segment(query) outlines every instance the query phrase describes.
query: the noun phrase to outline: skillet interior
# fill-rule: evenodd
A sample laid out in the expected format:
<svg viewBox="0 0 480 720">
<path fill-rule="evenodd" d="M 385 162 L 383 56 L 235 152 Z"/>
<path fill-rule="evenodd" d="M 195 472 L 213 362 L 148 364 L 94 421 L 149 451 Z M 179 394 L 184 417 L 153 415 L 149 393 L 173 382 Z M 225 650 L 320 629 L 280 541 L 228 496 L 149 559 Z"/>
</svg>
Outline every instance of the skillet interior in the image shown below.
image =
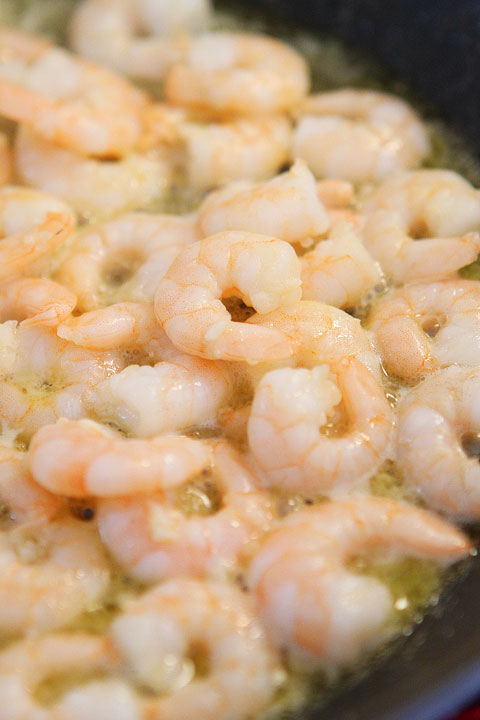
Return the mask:
<svg viewBox="0 0 480 720">
<path fill-rule="evenodd" d="M 390 71 L 410 85 L 424 103 L 431 106 L 446 120 L 453 124 L 480 155 L 480 3 L 473 0 L 388 0 L 244 0 L 232 3 L 238 7 L 262 8 L 274 17 L 284 18 L 298 26 L 334 35 L 371 53 Z M 397 641 L 393 652 L 362 679 L 358 679 L 327 702 L 313 702 L 294 720 L 440 720 L 464 706 L 480 692 L 480 624 L 478 620 L 478 599 L 480 595 L 480 562 L 474 560 L 456 583 L 443 596 L 439 607 L 426 616 L 410 637 Z"/>
</svg>

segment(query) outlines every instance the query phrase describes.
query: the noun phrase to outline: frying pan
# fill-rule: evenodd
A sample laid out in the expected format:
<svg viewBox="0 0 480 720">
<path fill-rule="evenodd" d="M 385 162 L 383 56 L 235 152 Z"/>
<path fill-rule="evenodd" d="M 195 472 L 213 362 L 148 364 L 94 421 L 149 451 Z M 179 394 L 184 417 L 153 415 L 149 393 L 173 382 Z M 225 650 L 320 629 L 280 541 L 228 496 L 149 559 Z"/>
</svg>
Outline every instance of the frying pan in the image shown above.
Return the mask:
<svg viewBox="0 0 480 720">
<path fill-rule="evenodd" d="M 306 28 L 334 35 L 373 54 L 385 67 L 410 85 L 422 101 L 435 107 L 441 116 L 457 128 L 480 155 L 480 0 L 243 0 L 239 7 L 249 5 Z M 435 612 L 429 614 L 411 636 L 398 642 L 390 655 L 362 678 L 325 702 L 313 700 L 305 710 L 295 716 L 295 720 L 442 720 L 461 708 L 480 693 L 480 562 L 473 561 L 457 582 L 447 590 Z"/>
</svg>

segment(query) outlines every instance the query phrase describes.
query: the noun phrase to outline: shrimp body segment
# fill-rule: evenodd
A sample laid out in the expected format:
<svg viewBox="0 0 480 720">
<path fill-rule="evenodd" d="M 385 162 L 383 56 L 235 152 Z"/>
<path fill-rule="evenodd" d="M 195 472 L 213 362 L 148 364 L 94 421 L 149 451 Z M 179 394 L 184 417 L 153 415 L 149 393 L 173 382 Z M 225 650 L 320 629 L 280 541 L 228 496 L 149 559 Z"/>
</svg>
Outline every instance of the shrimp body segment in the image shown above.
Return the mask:
<svg viewBox="0 0 480 720">
<path fill-rule="evenodd" d="M 283 241 L 266 236 L 240 232 L 223 232 L 195 243 L 180 253 L 159 285 L 155 297 L 155 314 L 171 341 L 182 351 L 210 359 L 243 360 L 254 362 L 263 359 L 285 358 L 292 354 L 292 348 L 283 334 L 277 331 L 232 321 L 230 315 L 221 301 L 221 297 L 237 296 L 262 314 L 298 300 L 301 294 L 300 264 L 292 247 Z"/>
<path fill-rule="evenodd" d="M 165 93 L 167 101 L 172 104 L 208 112 L 214 115 L 271 115 L 288 111 L 303 99 L 309 88 L 308 68 L 304 60 L 295 50 L 278 40 L 261 35 L 218 32 L 201 35 L 192 40 L 184 61 L 172 67 L 165 79 Z"/>
<path fill-rule="evenodd" d="M 417 386 L 405 397 L 399 409 L 399 420 L 397 434 L 397 460 L 407 482 L 416 489 L 427 504 L 459 520 L 477 520 L 480 516 L 480 470 L 475 446 L 480 428 L 478 409 L 480 398 L 480 373 L 478 369 L 453 366 L 440 371 Z"/>
<path fill-rule="evenodd" d="M 24 34 L 22 43 L 18 42 L 19 33 L 12 33 L 4 29 L 1 34 L 0 41 L 5 52 L 0 68 L 0 114 L 30 127 L 46 139 L 86 155 L 100 156 L 121 156 L 134 147 L 139 140 L 143 129 L 142 115 L 147 105 L 146 97 L 123 78 L 113 72 L 59 48 L 38 43 L 34 37 Z"/>
<path fill-rule="evenodd" d="M 387 454 L 393 431 L 392 411 L 378 382 L 360 360 L 351 357 L 335 366 L 336 380 L 325 365 L 310 370 L 285 368 L 271 371 L 264 376 L 257 387 L 248 424 L 249 445 L 254 456 L 264 472 L 266 485 L 290 492 L 310 493 L 314 495 L 343 492 L 371 476 Z M 342 437 L 326 437 L 320 430 L 342 398 L 347 416 L 347 430 Z"/>
<path fill-rule="evenodd" d="M 298 161 L 290 170 L 262 184 L 256 185 L 237 184 L 218 191 L 208 196 L 199 209 L 198 226 L 205 237 L 218 232 L 232 230 L 262 233 L 293 243 L 322 234 L 328 228 L 328 218 L 324 208 L 318 197 L 314 178 L 304 163 Z"/>
<path fill-rule="evenodd" d="M 381 180 L 395 172 L 417 166 L 428 150 L 428 138 L 424 126 L 414 111 L 401 99 L 380 92 L 352 89 L 344 89 L 320 94 L 307 98 L 298 111 L 299 120 L 293 136 L 293 155 L 305 159 L 316 176 L 338 178 L 355 182 L 376 181 Z"/>
<path fill-rule="evenodd" d="M 356 574 L 347 569 L 346 562 L 356 556 L 380 549 L 396 556 L 409 555 L 433 560 L 443 567 L 464 558 L 472 548 L 465 534 L 435 515 L 408 504 L 372 497 L 357 497 L 350 500 L 330 502 L 292 515 L 267 538 L 250 566 L 249 581 L 256 596 L 263 621 L 276 643 L 301 659 L 330 667 L 352 661 L 382 641 L 384 629 L 392 610 L 392 599 L 386 586 L 377 579 Z"/>
<path fill-rule="evenodd" d="M 35 481 L 52 492 L 71 497 L 85 497 L 92 496 L 105 497 L 149 492 L 177 486 L 192 476 L 201 472 L 209 464 L 209 451 L 203 444 L 182 436 L 167 435 L 149 440 L 126 439 L 116 436 L 105 427 L 91 421 L 78 422 L 60 419 L 56 424 L 41 428 L 33 438 L 29 448 L 29 467 Z"/>
<path fill-rule="evenodd" d="M 480 364 L 480 285 L 477 281 L 453 280 L 426 284 L 411 284 L 390 293 L 375 306 L 369 318 L 369 327 L 373 331 L 378 349 L 388 372 L 405 379 L 419 379 L 439 368 L 458 363 L 472 367 Z"/>
<path fill-rule="evenodd" d="M 23 325 L 38 325 L 48 327 L 55 327 L 67 318 L 75 308 L 76 302 L 76 297 L 70 290 L 51 280 L 44 278 L 26 278 L 22 277 L 12 279 L 0 284 L 0 322 L 11 320 L 23 321 Z"/>
<path fill-rule="evenodd" d="M 247 544 L 258 539 L 273 523 L 273 507 L 271 501 L 261 490 L 255 477 L 239 455 L 223 441 L 213 444 L 210 472 L 205 472 L 203 476 L 221 496 L 220 507 L 211 506 L 211 512 L 204 515 L 189 513 L 176 503 L 173 493 L 146 495 L 140 497 L 104 499 L 99 505 L 99 526 L 103 540 L 117 561 L 129 574 L 143 582 L 151 582 L 177 575 L 186 575 L 223 577 L 233 569 Z"/>
</svg>

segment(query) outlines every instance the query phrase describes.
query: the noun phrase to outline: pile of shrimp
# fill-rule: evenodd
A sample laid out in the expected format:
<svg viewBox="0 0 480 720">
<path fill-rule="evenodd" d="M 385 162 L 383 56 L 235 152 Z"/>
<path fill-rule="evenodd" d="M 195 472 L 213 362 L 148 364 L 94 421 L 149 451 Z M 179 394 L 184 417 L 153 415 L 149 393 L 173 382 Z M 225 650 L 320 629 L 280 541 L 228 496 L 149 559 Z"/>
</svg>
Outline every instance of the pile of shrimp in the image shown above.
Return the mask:
<svg viewBox="0 0 480 720">
<path fill-rule="evenodd" d="M 69 25 L 70 50 L 11 28 L 0 29 L 0 116 L 8 121 L 0 152 L 0 720 L 250 720 L 280 701 L 294 673 L 325 672 L 329 677 L 370 655 L 400 629 L 399 612 L 409 608 L 408 597 L 399 602 L 380 569 L 409 559 L 442 572 L 475 551 L 461 524 L 480 520 L 480 281 L 463 279 L 460 271 L 480 253 L 480 193 L 453 171 L 421 168 L 429 149 L 429 130 L 404 100 L 372 90 L 348 89 L 310 94 L 309 66 L 296 50 L 271 36 L 214 31 L 208 0 L 82 0 Z M 198 200 L 187 214 L 175 215 L 153 210 L 184 188 Z M 392 467 L 401 489 L 395 498 L 376 495 L 374 478 Z M 144 89 L 149 83 L 164 87 L 161 101 Z M 359 558 L 375 567 L 362 573 Z"/>
</svg>

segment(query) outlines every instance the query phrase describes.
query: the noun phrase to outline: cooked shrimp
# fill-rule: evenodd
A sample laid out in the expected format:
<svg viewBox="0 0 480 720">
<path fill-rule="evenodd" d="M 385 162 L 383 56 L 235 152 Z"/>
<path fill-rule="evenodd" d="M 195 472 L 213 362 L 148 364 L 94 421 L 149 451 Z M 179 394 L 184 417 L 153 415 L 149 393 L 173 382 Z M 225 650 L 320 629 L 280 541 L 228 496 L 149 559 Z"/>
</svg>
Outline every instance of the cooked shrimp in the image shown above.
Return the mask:
<svg viewBox="0 0 480 720">
<path fill-rule="evenodd" d="M 51 193 L 71 204 L 73 208 L 89 220 L 110 217 L 117 213 L 146 207 L 165 193 L 171 182 L 170 162 L 160 153 L 156 151 L 130 153 L 118 161 L 103 159 L 86 158 L 76 152 L 60 147 L 36 134 L 25 127 L 20 127 L 15 140 L 15 158 L 16 170 L 21 180 L 30 185 Z"/>
<path fill-rule="evenodd" d="M 442 370 L 413 389 L 404 399 L 399 408 L 399 420 L 397 436 L 397 459 L 406 483 L 414 487 L 428 505 L 460 520 L 477 520 L 480 516 L 480 469 L 478 463 L 478 435 L 480 431 L 480 424 L 477 410 L 480 398 L 480 372 L 478 368 L 465 368 L 453 366 Z"/>
<path fill-rule="evenodd" d="M 0 336 L 4 344 L 0 357 L 0 417 L 26 441 L 40 426 L 54 422 L 59 417 L 80 418 L 86 416 L 85 400 L 96 384 L 124 366 L 124 362 L 120 356 L 103 352 L 93 352 L 63 341 L 50 331 L 39 327 L 15 327 L 16 323 L 8 322 L 1 325 Z"/>
<path fill-rule="evenodd" d="M 164 360 L 153 367 L 146 365 L 131 365 L 97 385 L 88 407 L 94 411 L 96 417 L 112 422 L 133 437 L 153 437 L 162 433 L 183 430 L 188 427 L 214 424 L 219 409 L 231 399 L 235 388 L 233 372 L 227 364 L 189 356 L 177 351 L 164 353 Z"/>
<path fill-rule="evenodd" d="M 268 178 L 277 173 L 289 159 L 292 129 L 289 120 L 282 115 L 249 119 L 240 118 L 220 123 L 203 123 L 186 120 L 179 123 L 177 131 L 183 158 L 181 163 L 189 185 L 199 189 L 208 189 L 220 187 L 229 183 L 242 180 L 259 181 Z"/>
<path fill-rule="evenodd" d="M 344 358 L 356 357 L 368 367 L 375 377 L 379 377 L 379 363 L 377 355 L 367 333 L 361 326 L 359 321 L 341 310 L 318 302 L 302 301 L 263 315 L 255 315 L 248 319 L 247 324 L 258 324 L 281 332 L 287 336 L 295 349 L 294 362 L 297 366 L 311 368 L 324 363 L 333 367 Z"/>
<path fill-rule="evenodd" d="M 419 379 L 437 369 L 458 363 L 472 367 L 480 364 L 480 282 L 461 279 L 427 284 L 411 284 L 391 292 L 374 307 L 369 319 L 369 326 L 375 337 L 375 341 L 387 371 L 401 378 L 410 379 Z"/>
<path fill-rule="evenodd" d="M 321 202 L 328 208 L 339 209 L 343 209 L 351 205 L 354 200 L 354 189 L 352 183 L 345 180 L 333 178 L 329 178 L 318 181 L 316 186 L 317 190 L 317 195 Z"/>
<path fill-rule="evenodd" d="M 476 259 L 480 251 L 480 234 L 476 232 L 467 233 L 460 237 L 415 239 L 409 235 L 407 221 L 401 217 L 399 213 L 386 210 L 378 210 L 367 218 L 363 232 L 364 243 L 367 250 L 381 265 L 386 275 L 398 284 L 415 280 L 432 280 L 446 278 Z"/>
<path fill-rule="evenodd" d="M 223 576 L 232 571 L 247 544 L 259 538 L 271 525 L 273 518 L 272 500 L 260 490 L 258 481 L 237 453 L 224 442 L 217 442 L 213 444 L 211 469 L 205 471 L 198 485 L 192 484 L 184 506 L 180 502 L 178 492 L 108 499 L 99 503 L 99 521 L 102 538 L 117 562 L 134 577 L 144 582 L 151 582 L 176 575 Z M 196 497 L 201 500 L 198 513 L 188 503 L 188 497 Z"/>
<path fill-rule="evenodd" d="M 84 56 L 112 67 L 123 73 L 136 77 L 160 81 L 171 64 L 181 60 L 184 52 L 181 33 L 187 31 L 200 31 L 205 29 L 209 15 L 209 0 L 171 0 L 163 2 L 108 0 L 86 0 L 78 5 L 73 15 L 70 31 L 70 41 L 74 50 Z"/>
<path fill-rule="evenodd" d="M 43 682 L 51 679 L 76 676 L 80 677 L 97 674 L 102 675 L 116 670 L 119 664 L 117 653 L 112 649 L 110 638 L 77 633 L 54 633 L 17 642 L 0 653 L 0 691 L 2 698 L 0 709 L 0 720 L 78 720 L 83 720 L 87 717 L 102 720 L 113 718 L 120 720 L 139 720 L 140 716 L 136 711 L 136 702 L 126 684 L 111 680 L 91 682 L 69 690 L 58 700 L 46 707 L 36 699 L 36 690 Z"/>
<path fill-rule="evenodd" d="M 238 295 L 246 304 L 254 307 L 258 312 L 265 313 L 298 300 L 300 296 L 300 264 L 292 247 L 283 241 L 266 236 L 241 232 L 226 232 L 217 234 L 193 244 L 180 253 L 159 285 L 155 297 L 155 312 L 158 320 L 173 343 L 182 351 L 210 359 L 243 360 L 254 363 L 262 359 L 286 358 L 292 354 L 291 346 L 283 334 L 275 330 L 251 326 L 233 321 L 221 301 L 222 296 Z"/>
<path fill-rule="evenodd" d="M 184 436 L 166 435 L 147 440 L 127 439 L 115 434 L 104 426 L 89 420 L 75 421 L 61 419 L 55 424 L 43 427 L 34 435 L 29 448 L 29 468 L 35 481 L 52 492 L 69 497 L 86 497 L 91 496 L 106 497 L 150 492 L 175 487 L 202 471 L 209 463 L 209 450 L 204 444 Z"/>
<path fill-rule="evenodd" d="M 207 720 L 248 720 L 267 706 L 283 676 L 279 660 L 256 617 L 250 600 L 237 589 L 219 583 L 205 582 L 188 579 L 176 579 L 154 589 L 131 602 L 113 624 L 112 631 L 116 644 L 120 649 L 138 682 L 154 691 L 169 694 L 144 701 L 151 711 L 141 716 L 171 720 L 184 720 L 195 717 Z M 208 659 L 208 674 L 204 677 L 196 676 L 194 664 L 187 654 L 192 647 L 200 647 Z"/>
<path fill-rule="evenodd" d="M 406 102 L 394 96 L 373 91 L 353 89 L 344 89 L 320 94 L 307 98 L 298 111 L 299 120 L 293 136 L 293 156 L 305 159 L 317 177 L 330 177 L 359 182 L 382 180 L 397 171 L 417 166 L 428 151 L 429 144 L 426 129 L 418 116 Z"/>
<path fill-rule="evenodd" d="M 275 39 L 261 35 L 219 32 L 200 35 L 191 42 L 185 60 L 172 67 L 166 75 L 165 94 L 168 103 L 211 113 L 215 115 L 238 115 L 245 116 L 274 114 L 288 111 L 303 99 L 309 89 L 309 74 L 306 62 L 294 49 Z"/>
<path fill-rule="evenodd" d="M 0 628 L 3 634 L 15 635 L 22 632 L 39 633 L 67 625 L 78 615 L 100 600 L 108 587 L 110 576 L 109 563 L 95 527 L 87 527 L 82 521 L 65 518 L 54 520 L 22 524 L 17 528 L 0 532 Z"/>
<path fill-rule="evenodd" d="M 58 283 L 45 278 L 37 278 L 17 277 L 0 284 L 0 322 L 11 320 L 23 321 L 23 325 L 39 325 L 47 327 L 55 327 L 69 316 L 76 305 L 76 296 L 69 290 Z"/>
<path fill-rule="evenodd" d="M 18 42 L 19 33 L 4 29 L 0 33 L 0 41 L 3 52 L 0 67 L 0 114 L 12 120 L 25 124 L 47 140 L 81 153 L 101 157 L 122 156 L 134 147 L 139 140 L 143 130 L 142 114 L 148 104 L 146 96 L 122 77 L 103 67 L 43 42 L 39 43 L 34 36 L 23 34 L 22 43 Z"/>
<path fill-rule="evenodd" d="M 474 189 L 471 184 L 457 173 L 447 170 L 438 170 L 423 169 L 415 171 L 400 173 L 382 183 L 365 203 L 364 210 L 367 214 L 380 209 L 397 212 L 411 236 L 447 238 L 461 236 L 473 231 L 480 230 L 480 192 Z"/>
<path fill-rule="evenodd" d="M 189 216 L 163 215 L 137 212 L 121 215 L 110 221 L 88 228 L 76 238 L 55 276 L 58 280 L 76 293 L 78 300 L 78 309 L 82 312 L 90 311 L 113 301 L 152 301 L 159 281 L 164 275 L 181 249 L 199 239 L 200 235 L 195 228 L 195 217 Z"/>
<path fill-rule="evenodd" d="M 204 237 L 221 231 L 238 230 L 265 234 L 293 243 L 322 234 L 328 228 L 328 219 L 324 208 L 318 197 L 314 177 L 303 162 L 298 161 L 290 170 L 262 184 L 254 185 L 243 183 L 234 184 L 209 195 L 198 209 L 198 226 Z"/>
<path fill-rule="evenodd" d="M 250 583 L 256 595 L 262 618 L 276 643 L 301 658 L 330 668 L 356 659 L 366 650 L 380 643 L 385 637 L 384 630 L 392 609 L 392 599 L 388 590 L 379 580 L 355 574 L 346 568 L 346 561 L 361 554 L 378 550 L 401 556 L 409 555 L 432 560 L 444 566 L 462 559 L 471 549 L 471 544 L 464 534 L 436 515 L 407 504 L 373 497 L 357 497 L 350 500 L 330 502 L 289 516 L 278 529 L 269 536 L 254 559 L 250 569 Z"/>
<path fill-rule="evenodd" d="M 334 376 L 324 364 L 311 370 L 284 368 L 266 373 L 257 387 L 248 424 L 249 445 L 255 458 L 265 474 L 265 483 L 269 486 L 292 492 L 317 495 L 343 492 L 369 478 L 387 455 L 393 432 L 393 415 L 381 386 L 362 362 L 353 357 L 334 366 Z M 322 434 L 321 429 L 331 417 L 332 412 L 343 399 L 346 417 L 346 428 L 341 437 L 328 437 Z"/>
<path fill-rule="evenodd" d="M 326 240 L 319 241 L 314 248 L 301 257 L 302 296 L 303 300 L 317 300 L 336 307 L 347 308 L 355 305 L 382 280 L 382 269 L 363 245 L 360 235 L 351 223 L 337 222 L 333 226 Z"/>
</svg>

